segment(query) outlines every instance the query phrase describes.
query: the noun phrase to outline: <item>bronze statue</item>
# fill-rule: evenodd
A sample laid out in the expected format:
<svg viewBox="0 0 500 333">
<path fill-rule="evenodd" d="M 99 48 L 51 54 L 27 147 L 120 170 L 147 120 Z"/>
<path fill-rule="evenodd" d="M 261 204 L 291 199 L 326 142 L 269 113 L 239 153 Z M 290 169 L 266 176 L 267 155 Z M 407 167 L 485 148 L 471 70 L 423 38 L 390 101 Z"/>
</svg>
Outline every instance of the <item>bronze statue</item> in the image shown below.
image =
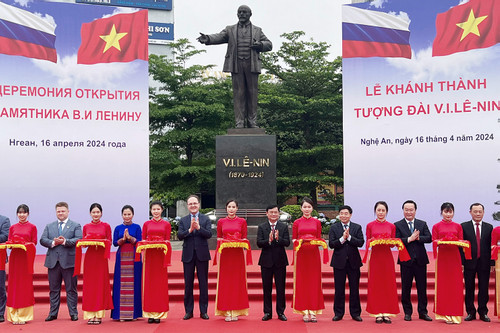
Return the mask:
<svg viewBox="0 0 500 333">
<path fill-rule="evenodd" d="M 236 128 L 244 128 L 246 118 L 246 127 L 252 128 L 256 128 L 257 114 L 258 78 L 261 71 L 261 61 L 259 53 L 272 50 L 272 44 L 263 33 L 261 28 L 253 25 L 250 21 L 252 13 L 251 9 L 247 5 L 243 5 L 238 8 L 237 14 L 239 22 L 237 24 L 228 26 L 219 33 L 209 35 L 201 33 L 197 40 L 204 45 L 210 45 L 228 43 L 227 51 L 223 68 L 223 72 L 230 72 L 232 77 L 234 109 L 235 116 Z"/>
</svg>

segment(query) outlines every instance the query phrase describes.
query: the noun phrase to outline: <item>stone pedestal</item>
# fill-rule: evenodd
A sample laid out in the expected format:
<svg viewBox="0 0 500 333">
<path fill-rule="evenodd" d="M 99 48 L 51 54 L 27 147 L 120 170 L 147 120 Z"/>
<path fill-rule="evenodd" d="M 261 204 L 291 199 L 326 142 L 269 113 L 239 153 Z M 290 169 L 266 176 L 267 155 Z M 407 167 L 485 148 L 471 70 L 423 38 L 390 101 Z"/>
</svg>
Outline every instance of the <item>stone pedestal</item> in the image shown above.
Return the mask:
<svg viewBox="0 0 500 333">
<path fill-rule="evenodd" d="M 226 202 L 231 199 L 237 200 L 239 205 L 238 216 L 246 219 L 248 226 L 248 238 L 252 244 L 252 248 L 256 248 L 255 242 L 257 229 L 257 225 L 267 220 L 265 213 L 265 209 L 268 205 L 276 203 L 276 137 L 272 135 L 266 135 L 263 129 L 243 128 L 245 129 L 230 129 L 226 135 L 216 137 L 216 211 L 217 217 L 226 216 L 225 207 Z"/>
</svg>

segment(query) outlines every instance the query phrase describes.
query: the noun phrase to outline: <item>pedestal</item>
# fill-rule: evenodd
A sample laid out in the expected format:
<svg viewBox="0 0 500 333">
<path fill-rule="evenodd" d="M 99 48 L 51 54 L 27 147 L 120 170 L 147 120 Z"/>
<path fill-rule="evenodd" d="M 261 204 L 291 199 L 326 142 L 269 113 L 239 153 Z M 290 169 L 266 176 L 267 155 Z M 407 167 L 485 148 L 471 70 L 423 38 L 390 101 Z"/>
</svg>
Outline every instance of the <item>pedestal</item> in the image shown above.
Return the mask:
<svg viewBox="0 0 500 333">
<path fill-rule="evenodd" d="M 216 136 L 216 213 L 218 217 L 226 216 L 225 205 L 228 200 L 235 199 L 239 205 L 238 216 L 247 219 L 249 238 L 252 244 L 252 248 L 256 248 L 255 244 L 257 225 L 267 220 L 265 210 L 268 205 L 276 203 L 276 135 L 266 135 L 263 129 L 246 129 L 232 129 L 228 131 L 228 135 Z"/>
</svg>

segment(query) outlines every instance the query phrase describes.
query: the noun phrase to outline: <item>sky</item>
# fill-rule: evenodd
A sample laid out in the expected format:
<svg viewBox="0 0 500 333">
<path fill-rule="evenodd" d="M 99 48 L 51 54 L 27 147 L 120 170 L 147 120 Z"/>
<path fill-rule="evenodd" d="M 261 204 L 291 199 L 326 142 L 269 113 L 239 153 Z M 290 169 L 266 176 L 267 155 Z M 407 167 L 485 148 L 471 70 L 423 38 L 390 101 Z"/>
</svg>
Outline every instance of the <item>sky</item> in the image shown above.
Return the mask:
<svg viewBox="0 0 500 333">
<path fill-rule="evenodd" d="M 237 2 L 226 0 L 174 0 L 173 4 L 175 19 L 175 39 L 187 38 L 199 49 L 204 49 L 208 52 L 193 58 L 193 62 L 205 65 L 210 64 L 216 65 L 216 70 L 221 70 L 226 50 L 226 45 L 217 45 L 207 46 L 199 44 L 196 40 L 200 32 L 209 34 L 219 32 L 227 26 L 237 23 L 236 11 L 239 6 L 244 4 L 249 6 L 252 10 L 251 22 L 262 28 L 265 34 L 273 43 L 273 51 L 278 50 L 283 39 L 279 36 L 284 33 L 300 30 L 306 32 L 306 38 L 312 38 L 317 42 L 327 42 L 330 46 L 331 60 L 341 55 L 341 7 L 343 3 L 351 3 L 346 0 L 315 0 L 311 1 L 285 0 L 249 0 Z"/>
</svg>

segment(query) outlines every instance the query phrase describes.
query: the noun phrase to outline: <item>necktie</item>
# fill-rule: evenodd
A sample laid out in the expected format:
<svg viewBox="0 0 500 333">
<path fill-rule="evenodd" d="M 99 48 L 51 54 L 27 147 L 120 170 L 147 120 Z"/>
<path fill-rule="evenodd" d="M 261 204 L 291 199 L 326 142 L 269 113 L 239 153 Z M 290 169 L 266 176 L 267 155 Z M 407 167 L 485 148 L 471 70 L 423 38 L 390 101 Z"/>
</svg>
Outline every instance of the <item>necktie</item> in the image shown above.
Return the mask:
<svg viewBox="0 0 500 333">
<path fill-rule="evenodd" d="M 409 228 L 411 233 L 415 232 L 414 231 L 413 222 L 410 221 L 409 224 Z"/>
<path fill-rule="evenodd" d="M 348 224 L 344 224 L 343 226 L 345 231 L 346 229 L 347 231 L 348 225 Z"/>
<path fill-rule="evenodd" d="M 481 224 L 477 223 L 476 224 L 476 234 L 477 250 L 477 258 L 481 257 L 480 256 L 480 232 L 479 225 Z"/>
<path fill-rule="evenodd" d="M 60 237 L 62 234 L 62 226 L 63 222 L 59 222 L 58 225 L 58 231 Z"/>
<path fill-rule="evenodd" d="M 274 240 L 275 236 L 274 238 L 275 232 L 275 224 L 271 224 L 272 239 L 273 238 Z"/>
</svg>

